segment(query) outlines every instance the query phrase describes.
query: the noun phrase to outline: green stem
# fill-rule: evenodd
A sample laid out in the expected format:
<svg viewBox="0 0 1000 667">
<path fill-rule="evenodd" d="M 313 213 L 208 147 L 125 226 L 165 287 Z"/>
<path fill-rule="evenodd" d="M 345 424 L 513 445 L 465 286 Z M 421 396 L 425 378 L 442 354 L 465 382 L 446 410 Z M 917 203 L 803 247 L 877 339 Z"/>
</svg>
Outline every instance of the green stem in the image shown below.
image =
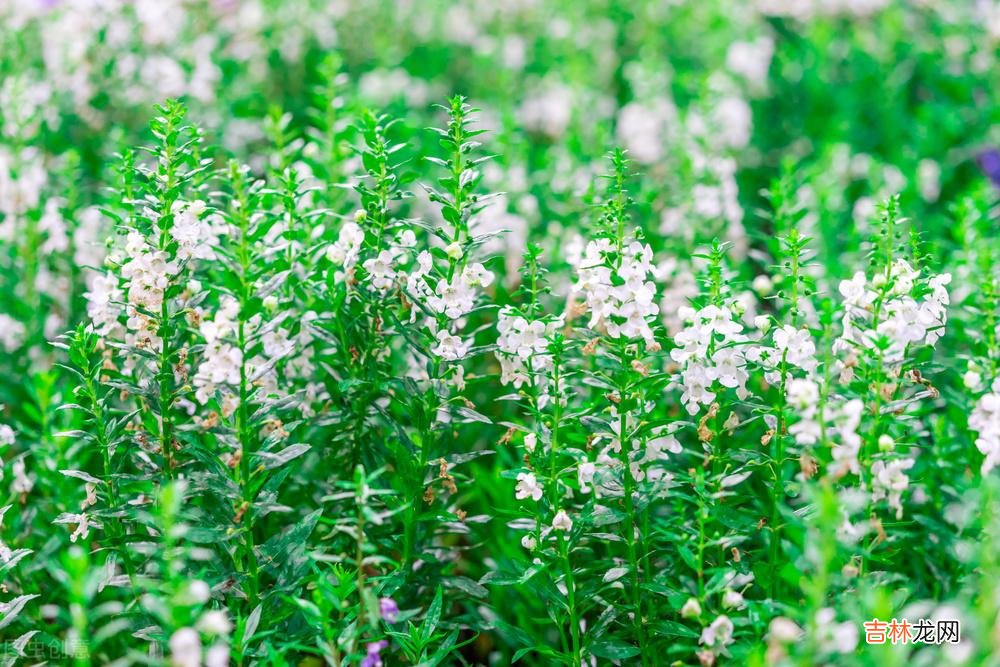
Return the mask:
<svg viewBox="0 0 1000 667">
<path fill-rule="evenodd" d="M 627 396 L 629 389 L 628 371 L 626 369 L 624 379 L 618 388 L 619 396 L 619 437 L 621 461 L 623 465 L 624 503 L 626 517 L 624 529 L 628 562 L 630 567 L 630 600 L 633 612 L 633 626 L 640 649 L 642 665 L 652 664 L 649 659 L 644 620 L 642 616 L 641 571 L 639 564 L 639 542 L 636 538 L 637 525 L 634 500 L 636 485 L 631 469 L 630 460 L 631 445 L 627 429 Z M 620 357 L 623 362 L 623 369 L 629 368 L 625 347 L 621 346 Z"/>
<path fill-rule="evenodd" d="M 246 331 L 247 315 L 251 298 L 249 232 L 248 201 L 239 181 L 236 194 L 240 199 L 239 221 L 240 229 L 240 244 L 238 250 L 240 269 L 239 318 L 237 330 L 237 344 L 241 354 L 239 393 L 239 403 L 236 414 L 237 435 L 240 446 L 240 462 L 238 480 L 240 491 L 243 535 L 243 564 L 248 569 L 247 590 L 248 601 L 251 607 L 256 605 L 260 591 L 259 578 L 259 566 L 254 549 L 255 544 L 252 512 L 253 496 L 250 461 L 255 449 L 254 436 L 249 421 L 248 406 L 250 399 L 250 390 L 247 372 L 248 349 Z"/>
</svg>

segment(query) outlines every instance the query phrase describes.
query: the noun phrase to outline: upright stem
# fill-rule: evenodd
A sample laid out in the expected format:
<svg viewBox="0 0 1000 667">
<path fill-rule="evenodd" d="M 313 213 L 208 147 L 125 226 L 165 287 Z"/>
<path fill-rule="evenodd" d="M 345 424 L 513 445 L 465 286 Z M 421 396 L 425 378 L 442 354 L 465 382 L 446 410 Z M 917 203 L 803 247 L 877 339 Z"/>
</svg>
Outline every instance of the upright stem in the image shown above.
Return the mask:
<svg viewBox="0 0 1000 667">
<path fill-rule="evenodd" d="M 773 482 L 771 490 L 772 509 L 771 524 L 771 539 L 770 544 L 771 562 L 775 563 L 779 562 L 780 552 L 782 523 L 781 508 L 784 502 L 785 490 L 783 471 L 785 454 L 785 441 L 784 437 L 786 408 L 787 404 L 787 387 L 788 366 L 786 349 L 782 354 L 780 369 L 781 378 L 778 411 L 775 430 L 771 443 L 771 454 L 773 470 Z M 779 589 L 779 579 L 773 572 L 770 581 L 770 597 L 775 599 Z"/>
<path fill-rule="evenodd" d="M 96 440 L 102 454 L 103 472 L 103 477 L 109 489 L 109 497 L 112 511 L 115 516 L 115 521 L 108 522 L 111 526 L 109 531 L 115 543 L 115 549 L 121 559 L 130 581 L 133 594 L 138 600 L 138 586 L 130 555 L 124 543 L 125 530 L 124 523 L 118 516 L 122 506 L 118 488 L 114 479 L 109 443 L 106 436 L 106 426 L 104 409 L 101 405 L 93 379 L 89 373 L 86 377 L 85 384 L 89 397 L 92 402 L 96 431 Z"/>
<path fill-rule="evenodd" d="M 237 435 L 240 446 L 240 460 L 238 480 L 240 491 L 243 532 L 243 565 L 248 568 L 247 595 L 250 605 L 255 607 L 259 594 L 259 567 L 254 549 L 253 519 L 252 515 L 253 493 L 250 482 L 251 474 L 250 461 L 255 449 L 254 435 L 249 421 L 248 406 L 250 398 L 250 389 L 247 371 L 247 359 L 248 355 L 246 329 L 247 315 L 251 294 L 249 234 L 249 219 L 248 202 L 242 187 L 242 181 L 238 181 L 236 194 L 240 201 L 238 219 L 240 230 L 240 244 L 238 250 L 238 259 L 240 267 L 239 317 L 237 331 L 237 343 L 241 356 L 239 390 L 239 403 L 236 414 Z"/>
<path fill-rule="evenodd" d="M 630 594 L 633 613 L 633 626 L 640 649 L 642 665 L 652 664 L 649 659 L 644 620 L 642 616 L 641 573 L 639 561 L 639 545 L 636 538 L 637 526 L 634 499 L 636 484 L 632 474 L 630 458 L 631 444 L 627 429 L 627 394 L 629 389 L 627 353 L 623 344 L 620 351 L 620 356 L 624 378 L 618 388 L 619 394 L 619 437 L 621 461 L 623 465 L 624 497 L 624 505 L 626 517 L 624 529 L 627 554 L 631 577 Z"/>
<path fill-rule="evenodd" d="M 164 456 L 167 480 L 174 479 L 173 442 L 173 427 L 170 413 L 173 399 L 171 386 L 173 377 L 170 347 L 171 325 L 167 294 L 164 290 L 160 311 L 157 335 L 160 340 L 160 351 L 157 371 L 160 415 L 159 436 L 161 450 Z M 176 199 L 174 192 L 176 185 L 176 177 L 174 123 L 171 117 L 165 136 L 164 151 L 161 157 L 165 171 L 164 197 L 157 222 L 159 233 L 157 246 L 160 251 L 166 251 L 170 241 L 170 230 L 173 214 L 172 210 Z"/>
<path fill-rule="evenodd" d="M 569 610 L 569 617 L 572 653 L 574 667 L 581 665 L 582 659 L 580 641 L 580 624 L 576 602 L 575 583 L 570 552 L 569 536 L 564 533 L 560 540 L 560 549 L 562 558 L 567 595 L 567 602 Z"/>
</svg>

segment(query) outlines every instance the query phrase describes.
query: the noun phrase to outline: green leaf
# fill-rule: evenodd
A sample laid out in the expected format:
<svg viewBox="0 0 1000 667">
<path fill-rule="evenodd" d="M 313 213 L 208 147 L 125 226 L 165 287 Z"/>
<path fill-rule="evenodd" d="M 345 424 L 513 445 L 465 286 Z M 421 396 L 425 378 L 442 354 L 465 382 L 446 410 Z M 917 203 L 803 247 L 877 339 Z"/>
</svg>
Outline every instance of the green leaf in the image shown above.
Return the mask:
<svg viewBox="0 0 1000 667">
<path fill-rule="evenodd" d="M 695 638 L 700 635 L 697 631 L 678 622 L 664 620 L 653 625 L 653 630 L 655 635 L 667 637 L 682 637 Z"/>
<path fill-rule="evenodd" d="M 640 650 L 636 647 L 621 641 L 613 639 L 598 639 L 591 643 L 588 648 L 593 655 L 613 660 L 620 660 L 634 657 L 640 654 Z"/>
<path fill-rule="evenodd" d="M 3 618 L 0 618 L 0 629 L 4 628 L 14 621 L 29 601 L 40 596 L 34 593 L 30 595 L 20 595 L 4 603 L 0 603 L 0 611 L 3 615 Z"/>
</svg>

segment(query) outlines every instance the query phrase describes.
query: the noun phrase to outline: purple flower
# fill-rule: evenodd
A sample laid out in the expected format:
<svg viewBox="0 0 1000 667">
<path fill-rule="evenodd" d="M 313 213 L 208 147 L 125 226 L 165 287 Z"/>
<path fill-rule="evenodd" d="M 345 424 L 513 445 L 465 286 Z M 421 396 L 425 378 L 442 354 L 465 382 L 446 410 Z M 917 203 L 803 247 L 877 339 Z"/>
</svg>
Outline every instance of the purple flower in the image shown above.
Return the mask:
<svg viewBox="0 0 1000 667">
<path fill-rule="evenodd" d="M 984 173 L 996 187 L 1000 188 L 1000 150 L 994 148 L 990 148 L 982 151 L 977 157 L 977 162 Z"/>
<path fill-rule="evenodd" d="M 380 651 L 388 646 L 387 642 L 383 640 L 367 644 L 366 651 L 367 652 L 366 656 L 361 663 L 361 667 L 384 667 L 380 655 Z"/>
<path fill-rule="evenodd" d="M 391 624 L 396 622 L 400 611 L 398 605 L 392 598 L 386 597 L 382 597 L 379 601 L 380 616 L 387 622 Z"/>
</svg>

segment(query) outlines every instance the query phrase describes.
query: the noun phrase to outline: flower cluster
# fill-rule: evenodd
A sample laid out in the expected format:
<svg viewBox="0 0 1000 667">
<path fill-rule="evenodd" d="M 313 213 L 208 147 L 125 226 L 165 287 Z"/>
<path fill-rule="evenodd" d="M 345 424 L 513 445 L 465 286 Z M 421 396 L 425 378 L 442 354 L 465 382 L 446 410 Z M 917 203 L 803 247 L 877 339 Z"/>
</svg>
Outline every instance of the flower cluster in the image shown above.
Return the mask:
<svg viewBox="0 0 1000 667">
<path fill-rule="evenodd" d="M 749 338 L 743 333 L 743 324 L 734 315 L 732 306 L 709 305 L 700 309 L 686 308 L 679 314 L 686 326 L 673 337 L 677 347 L 670 352 L 670 356 L 680 367 L 680 384 L 683 390 L 681 399 L 690 415 L 697 414 L 701 407 L 709 405 L 716 399 L 716 384 L 735 390 L 739 398 L 745 399 L 750 393 L 746 386 L 748 376 L 747 367 L 747 354 L 755 348 L 745 346 Z"/>
<path fill-rule="evenodd" d="M 634 240 L 621 249 L 616 248 L 611 239 L 603 238 L 588 243 L 577 267 L 577 280 L 573 290 L 582 295 L 587 309 L 591 316 L 588 326 L 592 329 L 606 332 L 611 338 L 642 339 L 649 345 L 654 345 L 653 331 L 650 326 L 650 318 L 658 314 L 659 310 L 656 304 L 656 286 L 650 279 L 653 270 L 651 248 L 647 245 Z"/>
<path fill-rule="evenodd" d="M 845 311 L 842 320 L 842 333 L 834 347 L 836 351 L 855 355 L 858 348 L 876 349 L 881 339 L 888 342 L 882 354 L 886 363 L 901 363 L 909 346 L 925 344 L 933 346 L 941 336 L 946 322 L 949 299 L 947 288 L 952 275 L 945 273 L 926 279 L 904 259 L 896 259 L 885 273 L 878 273 L 870 282 L 863 271 L 856 272 L 851 279 L 842 281 L 839 286 Z"/>
<path fill-rule="evenodd" d="M 530 320 L 520 314 L 512 306 L 506 306 L 497 314 L 497 328 L 498 334 L 496 356 L 501 368 L 500 381 L 504 384 L 511 384 L 517 389 L 530 380 L 530 375 L 535 374 L 541 375 L 552 369 L 552 357 L 549 351 L 551 336 L 565 325 L 562 317 L 534 320 Z M 539 408 L 544 408 L 547 400 L 543 399 L 539 401 Z M 548 396 L 548 392 L 543 390 L 544 396 Z"/>
</svg>

